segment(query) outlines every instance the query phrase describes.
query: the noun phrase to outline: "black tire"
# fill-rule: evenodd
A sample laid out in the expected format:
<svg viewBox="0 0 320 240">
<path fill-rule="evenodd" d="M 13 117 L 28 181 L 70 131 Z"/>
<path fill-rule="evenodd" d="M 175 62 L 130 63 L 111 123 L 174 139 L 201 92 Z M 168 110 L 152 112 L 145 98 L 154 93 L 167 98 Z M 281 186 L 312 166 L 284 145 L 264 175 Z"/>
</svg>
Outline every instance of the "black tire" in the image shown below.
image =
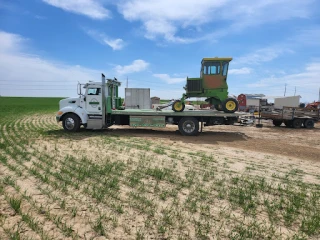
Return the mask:
<svg viewBox="0 0 320 240">
<path fill-rule="evenodd" d="M 294 119 L 292 123 L 292 127 L 298 129 L 296 128 L 301 128 L 303 121 L 302 123 L 302 119 L 295 118 L 297 119 Z"/>
<path fill-rule="evenodd" d="M 185 106 L 185 104 L 179 100 L 175 101 L 172 105 L 172 110 L 176 112 L 182 112 L 184 110 Z"/>
<path fill-rule="evenodd" d="M 282 122 L 282 120 L 273 120 L 273 125 L 277 127 L 281 126 Z"/>
<path fill-rule="evenodd" d="M 288 127 L 293 127 L 292 123 L 293 124 L 294 123 L 290 120 L 288 121 L 284 121 L 285 126 Z"/>
<path fill-rule="evenodd" d="M 305 126 L 303 127 L 309 129 L 314 128 L 314 120 L 312 119 L 307 119 L 305 120 L 303 125 Z"/>
<path fill-rule="evenodd" d="M 199 122 L 196 118 L 190 117 L 183 117 L 179 122 L 178 126 L 181 134 L 187 136 L 195 136 L 199 134 Z"/>
<path fill-rule="evenodd" d="M 222 110 L 222 105 L 221 104 L 217 104 L 213 106 L 215 107 L 214 108 L 218 111 L 222 111 L 223 109 Z"/>
<path fill-rule="evenodd" d="M 232 98 L 227 98 L 222 104 L 222 108 L 225 113 L 233 113 L 237 111 L 238 109 L 238 101 L 236 99 Z"/>
<path fill-rule="evenodd" d="M 71 132 L 74 132 L 79 131 L 80 127 L 80 119 L 78 115 L 71 113 L 67 113 L 63 118 L 62 123 L 64 130 Z"/>
</svg>

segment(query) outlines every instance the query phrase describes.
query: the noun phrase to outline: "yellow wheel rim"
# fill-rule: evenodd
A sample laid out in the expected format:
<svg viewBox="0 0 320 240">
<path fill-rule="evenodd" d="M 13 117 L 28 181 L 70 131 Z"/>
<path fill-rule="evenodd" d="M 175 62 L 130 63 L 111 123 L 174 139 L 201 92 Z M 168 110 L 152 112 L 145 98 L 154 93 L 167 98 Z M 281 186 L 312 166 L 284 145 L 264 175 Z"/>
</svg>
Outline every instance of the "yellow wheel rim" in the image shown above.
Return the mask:
<svg viewBox="0 0 320 240">
<path fill-rule="evenodd" d="M 174 105 L 174 109 L 177 111 L 181 111 L 183 106 L 181 102 L 175 102 Z"/>
<path fill-rule="evenodd" d="M 236 103 L 233 101 L 228 101 L 226 104 L 226 109 L 230 111 L 231 111 L 235 110 L 236 106 Z"/>
</svg>

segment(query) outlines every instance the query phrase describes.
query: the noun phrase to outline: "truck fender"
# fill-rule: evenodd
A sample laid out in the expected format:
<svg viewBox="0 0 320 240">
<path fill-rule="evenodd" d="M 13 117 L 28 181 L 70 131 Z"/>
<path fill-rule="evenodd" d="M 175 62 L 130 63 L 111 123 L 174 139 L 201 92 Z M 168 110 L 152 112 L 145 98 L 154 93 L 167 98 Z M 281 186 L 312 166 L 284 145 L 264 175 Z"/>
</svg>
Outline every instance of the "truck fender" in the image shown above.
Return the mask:
<svg viewBox="0 0 320 240">
<path fill-rule="evenodd" d="M 64 118 L 62 117 L 68 113 L 74 113 L 79 116 L 80 119 L 82 124 L 86 124 L 87 122 L 88 116 L 84 109 L 77 106 L 71 107 L 72 106 L 67 106 L 63 108 L 58 112 L 63 112 L 63 114 L 61 115 L 59 120 L 61 121 Z"/>
</svg>

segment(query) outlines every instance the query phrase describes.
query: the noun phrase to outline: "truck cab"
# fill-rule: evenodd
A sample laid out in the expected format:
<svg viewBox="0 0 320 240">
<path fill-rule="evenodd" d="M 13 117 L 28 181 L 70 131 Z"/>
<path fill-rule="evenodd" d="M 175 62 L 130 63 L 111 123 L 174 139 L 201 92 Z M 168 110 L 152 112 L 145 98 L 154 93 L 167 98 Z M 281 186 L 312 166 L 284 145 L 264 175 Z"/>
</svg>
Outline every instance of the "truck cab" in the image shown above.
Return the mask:
<svg viewBox="0 0 320 240">
<path fill-rule="evenodd" d="M 106 118 L 107 114 L 111 114 L 112 109 L 118 109 L 121 104 L 121 100 L 118 96 L 118 87 L 122 84 L 115 79 L 107 79 L 107 82 L 105 81 L 104 74 L 102 82 L 89 82 L 85 84 L 78 84 L 78 98 L 70 98 L 62 99 L 59 103 L 59 110 L 56 116 L 57 123 L 58 122 L 62 121 L 65 130 L 73 131 L 77 131 L 82 124 L 85 128 L 92 129 L 99 129 L 103 128 L 105 124 L 107 124 Z"/>
</svg>

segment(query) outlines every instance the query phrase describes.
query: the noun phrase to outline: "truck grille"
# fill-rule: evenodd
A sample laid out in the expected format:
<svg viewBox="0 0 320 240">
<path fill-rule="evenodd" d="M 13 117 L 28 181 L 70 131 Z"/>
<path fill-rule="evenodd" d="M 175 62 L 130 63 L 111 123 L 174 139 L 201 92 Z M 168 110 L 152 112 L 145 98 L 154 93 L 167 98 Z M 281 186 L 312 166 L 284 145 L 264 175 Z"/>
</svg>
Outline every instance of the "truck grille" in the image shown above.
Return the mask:
<svg viewBox="0 0 320 240">
<path fill-rule="evenodd" d="M 202 81 L 200 80 L 187 80 L 187 91 L 190 92 L 201 92 L 202 90 Z"/>
</svg>

